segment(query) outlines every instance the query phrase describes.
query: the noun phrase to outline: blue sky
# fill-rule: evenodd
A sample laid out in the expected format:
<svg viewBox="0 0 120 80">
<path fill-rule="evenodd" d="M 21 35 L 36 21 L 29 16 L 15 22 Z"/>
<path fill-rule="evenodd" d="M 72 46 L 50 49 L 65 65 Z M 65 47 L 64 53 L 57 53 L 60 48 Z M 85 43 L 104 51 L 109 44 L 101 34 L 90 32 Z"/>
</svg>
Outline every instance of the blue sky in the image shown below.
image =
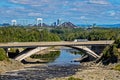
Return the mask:
<svg viewBox="0 0 120 80">
<path fill-rule="evenodd" d="M 66 21 L 70 21 L 76 24 L 94 24 L 92 23 L 101 24 L 113 24 L 120 23 L 120 0 L 0 0 L 0 23 L 4 23 L 9 22 L 10 24 L 11 20 L 15 19 L 19 21 L 25 19 L 27 19 L 29 24 L 35 22 L 36 18 L 43 18 L 44 22 L 48 24 L 50 24 L 55 21 L 59 18 L 63 21 L 62 22 Z"/>
</svg>

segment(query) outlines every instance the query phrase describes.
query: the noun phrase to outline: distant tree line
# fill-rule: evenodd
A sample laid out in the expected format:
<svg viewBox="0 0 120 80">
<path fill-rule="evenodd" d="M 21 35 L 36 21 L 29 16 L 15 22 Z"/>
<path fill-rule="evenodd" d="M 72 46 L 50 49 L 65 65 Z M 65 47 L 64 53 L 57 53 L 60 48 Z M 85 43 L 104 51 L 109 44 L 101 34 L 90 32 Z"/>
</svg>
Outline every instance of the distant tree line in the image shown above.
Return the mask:
<svg viewBox="0 0 120 80">
<path fill-rule="evenodd" d="M 73 41 L 75 39 L 81 39 L 96 40 L 114 40 L 118 39 L 119 36 L 120 38 L 119 32 L 120 34 L 120 29 L 112 29 L 98 28 L 88 29 L 84 29 L 80 28 L 72 29 L 67 28 L 66 30 L 66 28 L 62 29 L 56 28 L 57 29 L 52 29 L 51 32 L 55 34 L 58 34 L 61 39 L 67 41 Z"/>
<path fill-rule="evenodd" d="M 58 35 L 52 33 L 47 31 L 47 29 L 42 29 L 32 28 L 28 28 L 14 27 L 1 27 L 0 30 L 0 42 L 33 42 L 38 41 L 36 42 L 43 41 L 60 41 L 60 39 Z"/>
<path fill-rule="evenodd" d="M 24 27 L 0 27 L 0 42 L 24 42 L 33 41 L 31 42 L 38 41 L 61 41 L 59 40 L 66 41 L 72 41 L 76 39 L 81 39 L 96 40 L 115 40 L 118 44 L 120 41 L 120 29 L 115 29 L 96 28 L 90 29 L 74 28 L 44 28 L 30 27 L 32 28 Z"/>
</svg>

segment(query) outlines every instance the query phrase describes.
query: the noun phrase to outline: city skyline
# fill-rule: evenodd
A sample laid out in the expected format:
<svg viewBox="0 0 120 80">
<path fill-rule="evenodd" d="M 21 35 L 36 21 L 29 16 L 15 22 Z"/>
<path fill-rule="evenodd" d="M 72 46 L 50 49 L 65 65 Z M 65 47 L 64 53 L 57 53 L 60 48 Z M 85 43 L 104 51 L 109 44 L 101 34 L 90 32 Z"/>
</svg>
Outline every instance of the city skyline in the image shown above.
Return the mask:
<svg viewBox="0 0 120 80">
<path fill-rule="evenodd" d="M 75 24 L 94 24 L 92 23 L 101 24 L 113 24 L 120 23 L 120 1 L 118 0 L 5 0 L 1 0 L 0 5 L 0 24 L 3 23 L 9 23 L 12 21 L 10 20 L 27 19 L 31 20 L 30 22 L 32 23 L 32 20 L 37 18 L 42 18 L 44 19 L 44 23 L 50 24 L 54 22 L 56 20 L 60 18 L 63 22 L 66 21 L 66 22 L 69 21 L 74 23 Z"/>
</svg>

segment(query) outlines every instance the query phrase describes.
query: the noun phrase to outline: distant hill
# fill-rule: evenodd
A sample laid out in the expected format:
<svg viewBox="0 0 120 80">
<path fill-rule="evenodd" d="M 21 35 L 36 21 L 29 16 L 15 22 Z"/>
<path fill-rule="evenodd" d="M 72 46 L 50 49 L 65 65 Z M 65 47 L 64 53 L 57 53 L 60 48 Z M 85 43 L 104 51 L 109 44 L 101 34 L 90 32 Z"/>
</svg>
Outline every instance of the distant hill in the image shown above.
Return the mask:
<svg viewBox="0 0 120 80">
<path fill-rule="evenodd" d="M 61 27 L 65 27 L 72 28 L 76 28 L 77 26 L 70 22 L 65 22 L 60 25 L 58 26 Z"/>
<path fill-rule="evenodd" d="M 106 25 L 97 25 L 101 27 L 112 28 L 120 28 L 120 24 L 108 24 Z"/>
<path fill-rule="evenodd" d="M 96 27 L 100 27 L 109 28 L 120 28 L 120 24 L 102 24 L 100 25 L 96 25 Z M 76 25 L 83 28 L 91 27 L 92 25 L 87 24 L 89 25 L 82 24 L 78 24 L 80 25 Z"/>
<path fill-rule="evenodd" d="M 8 23 L 2 23 L 4 24 L 0 24 L 0 26 L 10 26 L 10 24 Z"/>
</svg>

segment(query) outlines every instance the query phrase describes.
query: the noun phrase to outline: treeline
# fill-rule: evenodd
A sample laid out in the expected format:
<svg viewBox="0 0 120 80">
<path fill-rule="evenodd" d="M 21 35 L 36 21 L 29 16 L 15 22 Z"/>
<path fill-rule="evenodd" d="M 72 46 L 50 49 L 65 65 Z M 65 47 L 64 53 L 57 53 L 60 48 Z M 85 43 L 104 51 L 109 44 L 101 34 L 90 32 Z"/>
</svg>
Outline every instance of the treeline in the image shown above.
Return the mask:
<svg viewBox="0 0 120 80">
<path fill-rule="evenodd" d="M 58 37 L 56 34 L 55 34 L 48 32 L 47 29 L 43 29 L 33 28 L 28 28 L 14 27 L 1 27 L 0 30 L 0 42 L 33 42 L 38 41 L 36 42 L 43 41 L 60 41 L 59 35 Z"/>
<path fill-rule="evenodd" d="M 66 28 L 62 29 L 56 28 L 57 29 L 52 29 L 51 32 L 55 34 L 58 34 L 62 40 L 69 41 L 73 41 L 75 39 L 81 39 L 96 40 L 115 40 L 119 38 L 120 37 L 119 32 L 120 34 L 120 29 L 110 29 L 100 28 L 86 29 L 77 28 L 75 29 L 64 29 Z"/>
<path fill-rule="evenodd" d="M 97 28 L 90 29 L 74 28 L 76 29 L 70 28 L 41 28 L 33 27 L 29 28 L 21 27 L 0 27 L 0 42 L 28 42 L 33 41 L 31 42 L 40 41 L 61 41 L 59 40 L 66 41 L 72 41 L 76 39 L 81 39 L 96 40 L 115 40 L 118 44 L 120 41 L 120 29 L 113 29 Z"/>
</svg>

